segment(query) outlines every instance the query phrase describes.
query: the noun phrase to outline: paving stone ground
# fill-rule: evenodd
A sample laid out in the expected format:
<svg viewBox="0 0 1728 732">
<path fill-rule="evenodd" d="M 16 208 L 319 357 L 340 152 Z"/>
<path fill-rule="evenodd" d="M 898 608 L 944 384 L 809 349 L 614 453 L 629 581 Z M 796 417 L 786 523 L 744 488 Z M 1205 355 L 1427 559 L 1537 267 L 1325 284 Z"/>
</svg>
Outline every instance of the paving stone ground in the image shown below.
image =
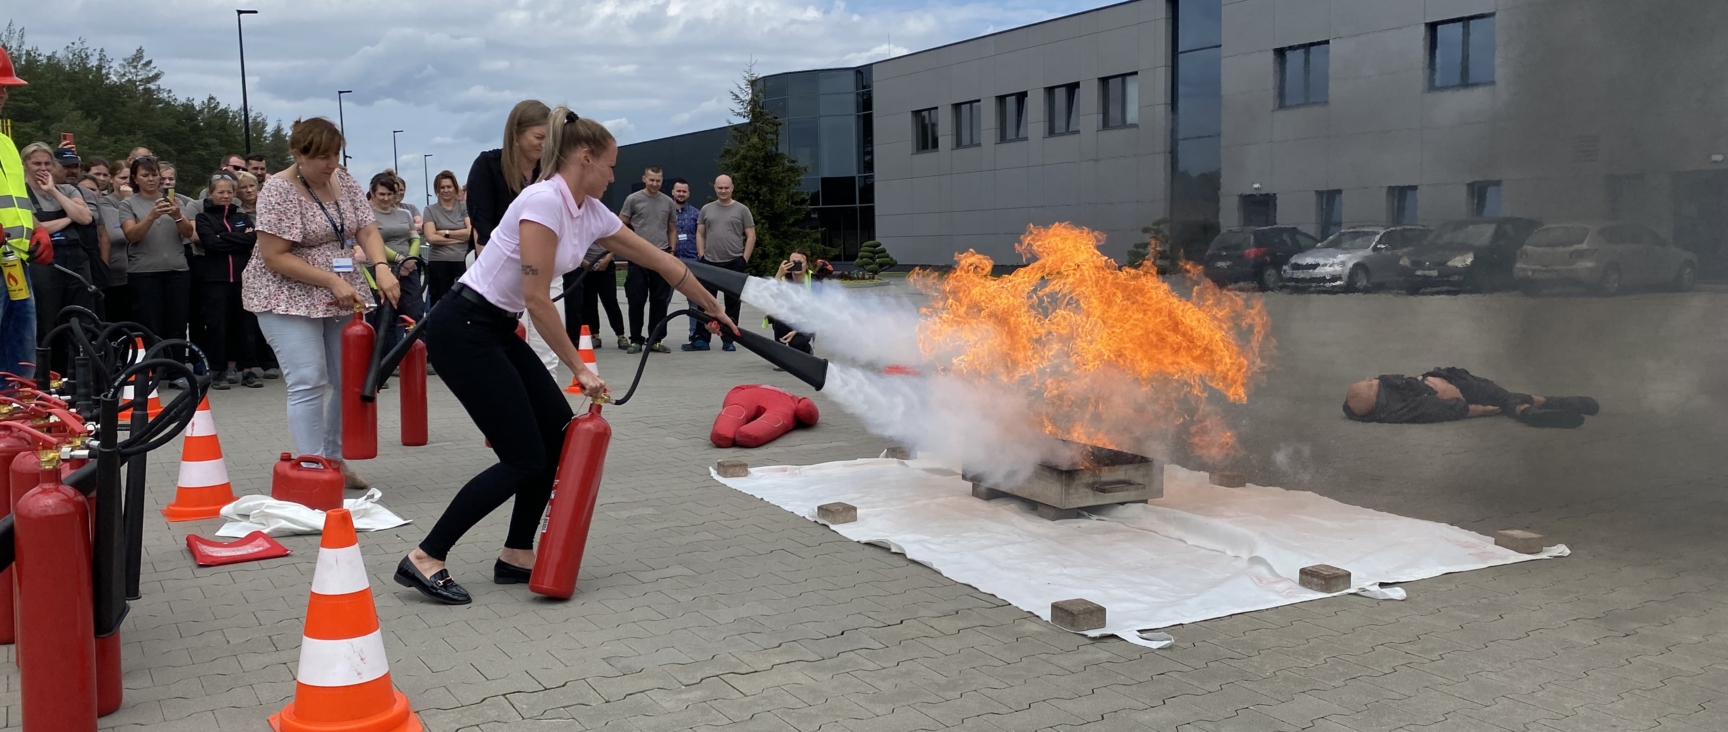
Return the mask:
<svg viewBox="0 0 1728 732">
<path fill-rule="evenodd" d="M 1176 647 L 1159 651 L 1062 632 L 1022 611 L 880 548 L 865 546 L 710 480 L 706 468 L 721 457 L 793 465 L 876 455 L 887 445 L 818 394 L 824 422 L 755 451 L 713 449 L 704 438 L 727 387 L 760 381 L 808 392 L 746 352 L 654 356 L 638 400 L 605 413 L 616 431 L 577 596 L 559 603 L 488 582 L 506 512 L 483 521 L 451 555 L 451 572 L 476 595 L 471 607 L 437 607 L 389 581 L 395 563 L 424 533 L 460 484 L 492 460 L 480 436 L 435 378 L 429 447 L 399 447 L 393 392 L 381 400 L 381 456 L 361 468 L 411 526 L 361 536 L 396 682 L 432 731 L 732 729 L 875 731 L 1085 729 L 1356 731 L 1728 730 L 1728 592 L 1722 360 L 1728 293 L 1587 298 L 1326 296 L 1268 298 L 1278 344 L 1271 368 L 1247 405 L 1226 410 L 1241 429 L 1245 454 L 1232 465 L 1256 483 L 1316 491 L 1342 501 L 1483 531 L 1525 527 L 1571 545 L 1573 556 L 1411 582 L 1404 603 L 1341 597 L 1173 628 Z M 290 697 L 317 537 L 286 538 L 293 557 L 221 568 L 194 568 L 182 543 L 188 531 L 211 535 L 218 522 L 168 525 L 153 514 L 148 522 L 143 591 L 123 630 L 126 700 L 104 729 L 258 730 Z M 1461 365 L 1520 390 L 1597 395 L 1605 410 L 1580 431 L 1537 431 L 1500 418 L 1431 426 L 1364 426 L 1341 418 L 1338 405 L 1349 380 L 1383 372 L 1417 373 L 1435 365 Z M 271 461 L 288 445 L 281 382 L 212 395 L 230 473 L 240 493 L 266 492 Z M 153 510 L 171 498 L 176 453 L 152 462 Z M 20 724 L 17 670 L 3 663 L 5 723 Z M 614 348 L 600 353 L 602 371 L 618 385 L 632 362 Z"/>
</svg>

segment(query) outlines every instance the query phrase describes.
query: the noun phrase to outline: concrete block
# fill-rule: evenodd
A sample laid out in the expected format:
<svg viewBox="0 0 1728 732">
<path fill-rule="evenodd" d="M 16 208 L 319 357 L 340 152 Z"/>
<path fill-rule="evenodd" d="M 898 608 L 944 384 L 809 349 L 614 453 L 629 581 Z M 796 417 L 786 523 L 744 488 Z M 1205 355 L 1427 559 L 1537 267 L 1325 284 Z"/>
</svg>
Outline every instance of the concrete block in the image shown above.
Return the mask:
<svg viewBox="0 0 1728 732">
<path fill-rule="evenodd" d="M 1303 587 L 1318 592 L 1331 594 L 1344 591 L 1349 589 L 1351 585 L 1351 575 L 1349 571 L 1329 565 L 1319 564 L 1301 568 L 1299 572 L 1299 584 Z"/>
<path fill-rule="evenodd" d="M 749 467 L 746 462 L 738 460 L 721 460 L 716 463 L 715 468 L 719 476 L 725 478 L 730 478 L 747 477 L 749 474 Z"/>
<path fill-rule="evenodd" d="M 983 500 L 994 500 L 998 498 L 1006 497 L 1008 494 L 992 488 L 986 487 L 974 482 L 972 484 L 971 493 L 973 497 Z"/>
<path fill-rule="evenodd" d="M 1247 483 L 1245 475 L 1239 472 L 1231 471 L 1214 471 L 1209 474 L 1209 479 L 1210 483 L 1221 487 L 1238 488 L 1245 487 Z"/>
<path fill-rule="evenodd" d="M 1533 554 L 1540 553 L 1544 548 L 1542 535 L 1522 530 L 1499 530 L 1494 536 L 1496 545 L 1523 554 Z"/>
<path fill-rule="evenodd" d="M 1041 518 L 1052 521 L 1078 519 L 1079 510 L 1070 508 L 1066 509 L 1035 502 L 1034 504 L 1036 514 Z"/>
<path fill-rule="evenodd" d="M 909 460 L 916 459 L 917 455 L 916 451 L 908 447 L 900 446 L 888 447 L 885 453 L 885 457 L 890 459 L 905 460 Z"/>
<path fill-rule="evenodd" d="M 820 521 L 832 525 L 849 523 L 857 521 L 857 510 L 855 506 L 841 502 L 835 502 L 817 506 L 817 516 Z"/>
<path fill-rule="evenodd" d="M 1106 608 L 1088 600 L 1079 598 L 1052 602 L 1050 615 L 1051 623 L 1066 630 L 1081 632 L 1104 628 L 1106 621 Z"/>
</svg>

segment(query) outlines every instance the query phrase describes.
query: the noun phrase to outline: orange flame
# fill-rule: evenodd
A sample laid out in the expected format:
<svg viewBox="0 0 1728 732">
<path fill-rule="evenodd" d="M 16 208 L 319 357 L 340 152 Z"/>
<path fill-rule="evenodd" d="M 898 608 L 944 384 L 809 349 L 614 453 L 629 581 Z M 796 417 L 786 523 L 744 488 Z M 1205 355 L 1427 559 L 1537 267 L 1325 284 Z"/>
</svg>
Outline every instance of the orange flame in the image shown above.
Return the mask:
<svg viewBox="0 0 1728 732">
<path fill-rule="evenodd" d="M 930 297 L 919 333 L 924 356 L 955 376 L 1028 390 L 1044 398 L 1043 430 L 1059 438 L 1122 450 L 1146 452 L 1155 442 L 1175 436 L 1185 440 L 1194 455 L 1208 461 L 1220 460 L 1237 450 L 1235 437 L 1206 398 L 1215 391 L 1231 402 L 1244 403 L 1269 346 L 1267 317 L 1260 299 L 1206 284 L 1190 270 L 1191 296 L 1182 298 L 1157 274 L 1150 259 L 1139 268 L 1123 268 L 1099 252 L 1102 234 L 1061 222 L 1047 228 L 1031 226 L 1016 248 L 1029 264 L 1006 276 L 992 277 L 990 258 L 972 251 L 957 256 L 955 269 L 945 275 L 914 271 L 912 282 Z"/>
</svg>

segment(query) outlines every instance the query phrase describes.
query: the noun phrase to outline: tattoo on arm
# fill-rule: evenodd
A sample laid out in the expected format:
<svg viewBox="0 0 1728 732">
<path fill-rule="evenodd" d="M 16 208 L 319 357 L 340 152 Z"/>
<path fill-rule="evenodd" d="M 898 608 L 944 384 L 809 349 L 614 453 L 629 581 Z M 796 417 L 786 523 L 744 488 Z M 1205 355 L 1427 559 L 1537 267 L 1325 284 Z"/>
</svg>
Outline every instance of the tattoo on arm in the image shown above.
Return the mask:
<svg viewBox="0 0 1728 732">
<path fill-rule="evenodd" d="M 522 273 L 527 276 L 537 276 L 539 273 L 539 269 L 535 266 L 527 264 L 522 264 L 521 269 Z"/>
</svg>

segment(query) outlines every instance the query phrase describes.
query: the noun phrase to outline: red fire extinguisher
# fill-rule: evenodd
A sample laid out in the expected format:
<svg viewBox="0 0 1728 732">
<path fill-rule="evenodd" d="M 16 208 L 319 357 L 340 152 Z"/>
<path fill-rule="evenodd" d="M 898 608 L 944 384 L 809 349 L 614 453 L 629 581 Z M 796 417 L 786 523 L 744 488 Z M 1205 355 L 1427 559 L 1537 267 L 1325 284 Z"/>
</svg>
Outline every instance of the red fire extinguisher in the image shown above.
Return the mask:
<svg viewBox="0 0 1728 732">
<path fill-rule="evenodd" d="M 35 450 L 54 446 L 54 438 L 17 422 L 0 422 L 0 465 L 10 466 L 19 454 L 34 454 Z M 14 629 L 16 625 L 12 570 L 8 568 L 0 574 L 0 644 L 10 644 L 14 642 Z M 27 485 L 15 494 L 11 493 L 9 475 L 3 484 L 9 487 L 6 496 L 0 496 L 0 517 L 11 515 L 14 504 L 13 495 L 21 496 L 36 484 L 38 470 L 32 461 Z"/>
<path fill-rule="evenodd" d="M 410 347 L 400 363 L 401 379 L 400 407 L 401 443 L 405 446 L 422 446 L 428 444 L 429 438 L 427 415 L 427 358 L 426 347 L 422 341 L 416 340 Z"/>
<path fill-rule="evenodd" d="M 560 599 L 573 596 L 598 494 L 604 462 L 612 431 L 608 423 L 601 415 L 601 402 L 595 401 L 588 412 L 573 419 L 566 428 L 565 438 L 551 498 L 543 521 L 529 587 L 535 593 Z"/>
<path fill-rule="evenodd" d="M 345 460 L 375 458 L 377 454 L 377 415 L 375 402 L 363 402 L 361 395 L 369 370 L 369 363 L 373 352 L 375 335 L 373 328 L 364 319 L 364 312 L 357 309 L 350 323 L 345 326 L 340 335 L 341 348 L 342 456 Z"/>
<path fill-rule="evenodd" d="M 96 726 L 98 699 L 94 629 L 89 508 L 82 494 L 60 482 L 58 453 L 46 450 L 39 455 L 39 485 L 26 493 L 15 508 L 15 572 L 19 585 L 18 617 L 22 631 L 17 638 L 23 727 L 34 730 L 93 730 Z"/>
</svg>

